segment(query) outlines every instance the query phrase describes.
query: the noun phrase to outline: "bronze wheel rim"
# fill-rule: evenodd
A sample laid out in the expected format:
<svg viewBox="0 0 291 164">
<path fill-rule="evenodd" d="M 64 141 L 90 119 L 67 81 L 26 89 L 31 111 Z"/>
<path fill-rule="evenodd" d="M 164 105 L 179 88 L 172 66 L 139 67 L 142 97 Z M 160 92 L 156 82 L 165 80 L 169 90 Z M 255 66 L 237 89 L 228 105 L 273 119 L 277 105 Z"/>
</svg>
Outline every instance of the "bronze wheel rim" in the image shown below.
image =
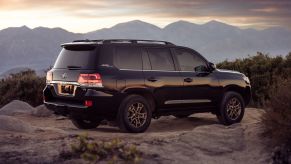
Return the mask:
<svg viewBox="0 0 291 164">
<path fill-rule="evenodd" d="M 227 108 L 226 113 L 229 119 L 234 120 L 238 119 L 242 111 L 242 107 L 241 102 L 237 99 L 239 98 L 234 97 L 230 99 L 227 104 L 226 107 Z"/>
<path fill-rule="evenodd" d="M 139 128 L 143 126 L 146 122 L 147 116 L 147 112 L 145 107 L 144 104 L 143 104 L 139 102 L 135 103 L 134 103 L 129 106 L 127 112 L 128 120 L 131 126 L 136 127 L 134 128 Z"/>
</svg>

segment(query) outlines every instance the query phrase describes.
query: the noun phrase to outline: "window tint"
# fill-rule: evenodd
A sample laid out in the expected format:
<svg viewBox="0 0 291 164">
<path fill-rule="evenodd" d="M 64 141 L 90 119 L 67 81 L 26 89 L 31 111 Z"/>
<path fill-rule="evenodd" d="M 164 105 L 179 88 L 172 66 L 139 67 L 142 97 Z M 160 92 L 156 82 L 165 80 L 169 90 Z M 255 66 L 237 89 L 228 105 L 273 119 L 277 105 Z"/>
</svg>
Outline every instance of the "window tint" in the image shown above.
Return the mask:
<svg viewBox="0 0 291 164">
<path fill-rule="evenodd" d="M 132 69 L 141 70 L 142 68 L 142 61 L 141 56 L 139 50 L 135 47 L 121 46 L 123 47 L 116 47 L 114 58 L 114 64 L 117 68 L 122 69 Z"/>
<path fill-rule="evenodd" d="M 104 45 L 100 48 L 99 59 L 99 65 L 104 65 L 102 66 L 106 65 L 109 66 L 113 66 L 113 57 L 114 51 L 115 49 L 111 46 Z"/>
<path fill-rule="evenodd" d="M 97 65 L 97 60 L 96 62 L 97 54 L 96 47 L 92 46 L 66 46 L 68 47 L 64 47 L 60 53 L 54 65 L 54 68 L 61 69 L 66 69 L 69 67 L 77 67 L 81 69 L 95 69 Z"/>
<path fill-rule="evenodd" d="M 142 49 L 142 54 L 143 66 L 143 70 L 151 70 L 151 67 L 148 55 L 147 51 L 144 49 Z"/>
<path fill-rule="evenodd" d="M 148 53 L 150 60 L 152 68 L 152 70 L 164 70 L 171 71 L 175 70 L 173 61 L 170 50 L 165 48 L 154 48 L 152 49 L 148 49 Z"/>
<path fill-rule="evenodd" d="M 192 71 L 194 72 L 196 70 L 202 71 L 200 70 L 199 70 L 201 66 L 206 68 L 206 64 L 203 58 L 202 58 L 198 55 L 188 50 L 180 49 L 175 49 L 175 53 L 177 57 L 181 70 L 182 71 Z"/>
</svg>

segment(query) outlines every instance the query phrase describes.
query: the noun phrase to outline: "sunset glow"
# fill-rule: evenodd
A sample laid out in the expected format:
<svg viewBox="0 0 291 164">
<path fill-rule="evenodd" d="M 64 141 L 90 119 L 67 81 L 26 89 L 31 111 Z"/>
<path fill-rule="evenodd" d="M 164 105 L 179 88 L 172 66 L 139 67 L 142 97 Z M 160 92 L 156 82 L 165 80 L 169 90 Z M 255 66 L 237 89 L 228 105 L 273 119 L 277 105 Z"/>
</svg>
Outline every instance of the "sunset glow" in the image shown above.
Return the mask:
<svg viewBox="0 0 291 164">
<path fill-rule="evenodd" d="M 109 1 L 101 0 L 88 0 L 84 1 L 78 0 L 71 1 L 61 0 L 52 0 L 48 1 L 36 0 L 0 0 L 0 21 L 1 19 L 0 30 L 9 27 L 21 26 L 25 25 L 31 28 L 40 26 L 49 27 L 60 27 L 75 32 L 87 32 L 103 28 L 107 28 L 119 23 L 138 19 L 147 22 L 163 27 L 170 23 L 180 20 L 185 20 L 194 23 L 201 24 L 213 20 L 219 21 L 244 28 L 252 27 L 261 29 L 276 26 L 280 26 L 291 29 L 291 0 L 244 0 L 246 1 L 236 0 L 231 1 L 225 0 L 199 0 L 195 1 L 183 0 L 150 0 L 146 1 L 136 0 L 113 0 Z"/>
</svg>

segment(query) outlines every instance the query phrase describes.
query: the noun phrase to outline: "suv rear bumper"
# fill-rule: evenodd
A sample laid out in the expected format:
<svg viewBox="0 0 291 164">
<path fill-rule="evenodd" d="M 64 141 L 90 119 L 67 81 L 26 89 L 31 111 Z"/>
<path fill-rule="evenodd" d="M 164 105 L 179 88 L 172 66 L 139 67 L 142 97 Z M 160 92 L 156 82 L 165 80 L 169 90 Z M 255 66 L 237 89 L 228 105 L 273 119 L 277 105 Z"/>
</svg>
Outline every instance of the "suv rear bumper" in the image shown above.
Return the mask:
<svg viewBox="0 0 291 164">
<path fill-rule="evenodd" d="M 66 116 L 70 114 L 72 112 L 84 112 L 89 109 L 87 108 L 89 107 L 78 105 L 73 105 L 65 103 L 55 102 L 44 102 L 45 106 L 49 109 L 53 111 L 57 114 Z"/>
<path fill-rule="evenodd" d="M 98 118 L 102 118 L 106 117 L 101 113 L 103 112 L 98 112 L 98 111 L 90 107 L 83 106 L 79 105 L 74 105 L 57 102 L 44 102 L 45 105 L 48 109 L 53 111 L 56 115 L 60 115 L 68 117 L 80 118 L 83 119 Z"/>
<path fill-rule="evenodd" d="M 108 93 L 104 91 L 99 91 L 91 89 L 79 89 L 81 90 L 78 95 L 70 97 L 57 95 L 53 85 L 47 85 L 43 92 L 44 98 L 44 104 L 48 109 L 53 111 L 56 115 L 79 117 L 84 119 L 92 117 L 94 118 L 98 117 L 107 118 L 115 117 L 117 112 L 118 106 L 116 106 L 119 101 L 117 94 Z M 89 100 L 93 102 L 93 105 L 89 107 L 84 105 L 85 100 Z"/>
</svg>

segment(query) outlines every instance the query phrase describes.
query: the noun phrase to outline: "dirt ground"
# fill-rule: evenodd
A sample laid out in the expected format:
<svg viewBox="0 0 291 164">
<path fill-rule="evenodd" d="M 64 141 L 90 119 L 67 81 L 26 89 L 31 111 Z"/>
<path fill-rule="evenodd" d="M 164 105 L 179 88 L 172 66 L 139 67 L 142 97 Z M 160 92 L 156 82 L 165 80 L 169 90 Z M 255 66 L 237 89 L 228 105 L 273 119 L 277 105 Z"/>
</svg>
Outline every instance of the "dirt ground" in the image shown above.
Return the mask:
<svg viewBox="0 0 291 164">
<path fill-rule="evenodd" d="M 124 142 L 136 144 L 138 149 L 148 155 L 142 161 L 142 163 L 206 163 L 213 164 L 221 163 L 225 164 L 232 163 L 250 163 L 254 164 L 259 163 L 271 163 L 270 154 L 270 148 L 267 141 L 262 135 L 261 116 L 264 110 L 253 108 L 247 108 L 244 118 L 241 123 L 235 125 L 227 126 L 220 125 L 214 115 L 210 114 L 194 114 L 187 118 L 179 119 L 172 116 L 162 117 L 157 120 L 153 120 L 149 128 L 145 133 L 135 134 L 123 133 L 118 128 L 106 125 L 102 125 L 93 130 L 80 130 L 73 126 L 69 119 L 52 115 L 48 117 L 37 117 L 26 113 L 22 113 L 11 116 L 0 116 L 0 163 L 85 163 L 81 160 L 66 160 L 60 156 L 62 151 L 70 149 L 70 145 L 75 141 L 77 135 L 86 133 L 95 140 L 109 140 L 117 138 Z M 12 128 L 5 124 L 10 118 L 10 124 L 14 125 Z"/>
</svg>

